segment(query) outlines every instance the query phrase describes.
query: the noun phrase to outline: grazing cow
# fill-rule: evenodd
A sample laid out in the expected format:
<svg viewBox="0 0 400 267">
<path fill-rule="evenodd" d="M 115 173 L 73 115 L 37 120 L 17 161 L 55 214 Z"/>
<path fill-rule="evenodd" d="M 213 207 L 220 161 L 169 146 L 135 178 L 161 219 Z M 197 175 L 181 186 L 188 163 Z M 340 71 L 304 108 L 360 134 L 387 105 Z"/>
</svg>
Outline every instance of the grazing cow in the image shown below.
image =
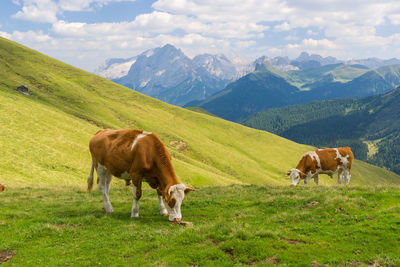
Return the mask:
<svg viewBox="0 0 400 267">
<path fill-rule="evenodd" d="M 338 172 L 338 184 L 341 184 L 344 177 L 347 186 L 349 184 L 351 176 L 350 173 L 351 168 L 354 157 L 350 147 L 340 147 L 338 148 L 331 148 L 319 149 L 314 151 L 310 151 L 304 154 L 295 169 L 291 169 L 287 174 L 292 179 L 291 185 L 295 186 L 299 183 L 300 179 L 304 179 L 304 185 L 306 185 L 312 177 L 318 186 L 318 174 L 328 174 L 331 178 L 334 173 Z"/>
<path fill-rule="evenodd" d="M 153 133 L 136 130 L 125 129 L 127 130 L 102 130 L 98 132 L 91 138 L 89 146 L 92 158 L 92 164 L 90 174 L 88 178 L 88 191 L 92 190 L 93 182 L 93 173 L 95 168 L 98 176 L 98 186 L 103 195 L 103 207 L 106 213 L 114 212 L 109 197 L 109 192 L 112 176 L 126 180 L 132 180 L 133 186 L 133 195 L 134 199 L 131 214 L 132 218 L 139 216 L 139 211 L 138 200 L 140 199 L 142 192 L 141 186 L 143 181 L 147 182 L 152 188 L 157 190 L 159 201 L 159 206 L 161 215 L 169 215 L 169 221 L 180 221 L 182 217 L 181 212 L 181 205 L 186 193 L 195 190 L 191 187 L 188 187 L 178 181 L 171 163 L 171 157 L 163 144 L 157 136 Z"/>
<path fill-rule="evenodd" d="M 4 191 L 5 189 L 5 188 L 1 183 L 0 185 L 0 192 Z"/>
</svg>

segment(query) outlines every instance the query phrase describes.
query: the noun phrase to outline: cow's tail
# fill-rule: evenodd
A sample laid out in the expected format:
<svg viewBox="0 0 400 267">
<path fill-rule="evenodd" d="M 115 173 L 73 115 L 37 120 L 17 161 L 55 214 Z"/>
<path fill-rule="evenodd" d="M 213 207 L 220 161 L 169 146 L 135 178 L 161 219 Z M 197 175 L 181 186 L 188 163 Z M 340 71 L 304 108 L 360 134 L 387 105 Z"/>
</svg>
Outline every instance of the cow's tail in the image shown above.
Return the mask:
<svg viewBox="0 0 400 267">
<path fill-rule="evenodd" d="M 89 193 L 92 189 L 93 185 L 94 167 L 94 163 L 92 162 L 91 166 L 90 173 L 87 180 L 88 187 L 87 188 L 87 189 Z"/>
</svg>

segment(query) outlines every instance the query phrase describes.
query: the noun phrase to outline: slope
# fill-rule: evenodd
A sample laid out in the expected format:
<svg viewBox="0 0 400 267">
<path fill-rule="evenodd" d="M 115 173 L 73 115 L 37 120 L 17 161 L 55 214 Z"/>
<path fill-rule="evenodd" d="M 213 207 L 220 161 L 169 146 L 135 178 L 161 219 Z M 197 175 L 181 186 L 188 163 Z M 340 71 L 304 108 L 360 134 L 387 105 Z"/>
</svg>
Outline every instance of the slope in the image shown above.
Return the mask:
<svg viewBox="0 0 400 267">
<path fill-rule="evenodd" d="M 197 186 L 210 185 L 224 185 L 236 183 L 273 184 L 288 184 L 284 173 L 296 163 L 300 155 L 311 147 L 301 145 L 269 133 L 252 129 L 211 116 L 172 106 L 138 93 L 100 77 L 80 70 L 10 41 L 0 38 L 0 125 L 0 146 L 2 150 L 0 158 L 0 181 L 7 186 L 33 185 L 38 186 L 56 185 L 61 186 L 69 185 L 84 186 L 90 163 L 90 158 L 87 147 L 90 137 L 100 128 L 140 128 L 157 133 L 167 146 L 173 157 L 173 163 L 180 178 L 186 183 Z M 353 184 L 398 183 L 400 178 L 392 173 L 358 161 L 353 172 Z M 23 95 L 13 90 L 21 84 L 25 84 L 30 88 L 31 96 Z M 322 179 L 326 183 L 332 183 L 331 179 Z"/>
<path fill-rule="evenodd" d="M 290 106 L 280 109 L 274 109 L 254 114 L 243 122 L 246 125 L 259 129 L 267 130 L 299 142 L 320 146 L 335 146 L 345 144 L 351 145 L 357 157 L 388 168 L 400 174 L 400 115 L 400 87 L 387 94 L 357 99 L 341 99 L 318 101 L 300 105 Z"/>
</svg>

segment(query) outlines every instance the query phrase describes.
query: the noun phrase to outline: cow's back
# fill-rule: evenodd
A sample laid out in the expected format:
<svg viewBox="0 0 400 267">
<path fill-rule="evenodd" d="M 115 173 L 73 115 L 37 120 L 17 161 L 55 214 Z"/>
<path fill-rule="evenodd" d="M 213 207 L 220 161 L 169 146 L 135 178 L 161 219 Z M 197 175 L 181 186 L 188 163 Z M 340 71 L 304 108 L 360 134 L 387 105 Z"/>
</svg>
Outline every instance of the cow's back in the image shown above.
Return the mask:
<svg viewBox="0 0 400 267">
<path fill-rule="evenodd" d="M 128 129 L 124 130 L 103 130 L 96 133 L 91 139 L 89 144 L 90 152 L 92 156 L 93 161 L 95 165 L 100 164 L 106 166 L 108 170 L 110 170 L 113 175 L 119 176 L 121 171 L 125 171 L 128 167 L 132 160 L 132 156 L 131 147 L 133 142 L 137 136 L 143 132 L 142 130 L 133 130 Z"/>
<path fill-rule="evenodd" d="M 352 152 L 350 148 L 348 147 L 341 147 L 337 148 L 331 148 L 319 149 L 315 151 L 319 157 L 321 169 L 324 170 L 337 170 L 338 166 L 341 165 L 345 165 L 350 169 L 354 157 Z"/>
</svg>

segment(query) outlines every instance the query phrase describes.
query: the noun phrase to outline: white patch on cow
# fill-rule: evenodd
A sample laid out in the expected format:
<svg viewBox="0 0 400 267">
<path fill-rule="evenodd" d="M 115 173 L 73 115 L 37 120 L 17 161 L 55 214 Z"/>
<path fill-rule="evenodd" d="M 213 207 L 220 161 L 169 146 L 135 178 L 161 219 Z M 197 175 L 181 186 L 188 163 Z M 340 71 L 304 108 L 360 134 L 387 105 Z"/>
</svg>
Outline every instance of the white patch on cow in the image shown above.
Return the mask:
<svg viewBox="0 0 400 267">
<path fill-rule="evenodd" d="M 184 198 L 184 191 L 187 187 L 183 184 L 176 184 L 172 186 L 171 186 L 168 191 L 168 195 L 172 195 L 176 202 L 173 208 L 170 208 L 170 207 L 167 202 L 165 206 L 167 208 L 169 216 L 169 221 L 174 221 L 174 219 L 180 219 L 182 218 L 181 209 L 181 205 Z"/>
<path fill-rule="evenodd" d="M 342 166 L 347 167 L 349 162 L 348 159 L 349 155 L 344 156 L 346 157 L 341 156 L 341 155 L 338 149 L 336 147 L 335 149 L 336 153 L 336 157 L 335 160 L 338 159 L 340 159 L 341 163 L 341 165 L 344 165 Z"/>
<path fill-rule="evenodd" d="M 317 163 L 317 169 L 321 169 L 321 164 L 320 159 L 318 155 L 315 151 L 312 151 L 305 153 L 311 157 L 311 159 L 312 159 L 316 161 Z"/>
<path fill-rule="evenodd" d="M 133 204 L 131 212 L 131 218 L 134 218 L 139 217 L 139 210 L 138 201 L 136 197 L 136 193 L 137 189 L 135 185 L 133 185 L 132 194 L 133 192 Z"/>
<path fill-rule="evenodd" d="M 152 134 L 152 132 L 144 132 L 146 131 L 143 132 L 136 137 L 133 142 L 131 148 L 131 150 L 132 152 L 135 146 L 141 138 L 142 138 L 148 135 Z"/>
</svg>

